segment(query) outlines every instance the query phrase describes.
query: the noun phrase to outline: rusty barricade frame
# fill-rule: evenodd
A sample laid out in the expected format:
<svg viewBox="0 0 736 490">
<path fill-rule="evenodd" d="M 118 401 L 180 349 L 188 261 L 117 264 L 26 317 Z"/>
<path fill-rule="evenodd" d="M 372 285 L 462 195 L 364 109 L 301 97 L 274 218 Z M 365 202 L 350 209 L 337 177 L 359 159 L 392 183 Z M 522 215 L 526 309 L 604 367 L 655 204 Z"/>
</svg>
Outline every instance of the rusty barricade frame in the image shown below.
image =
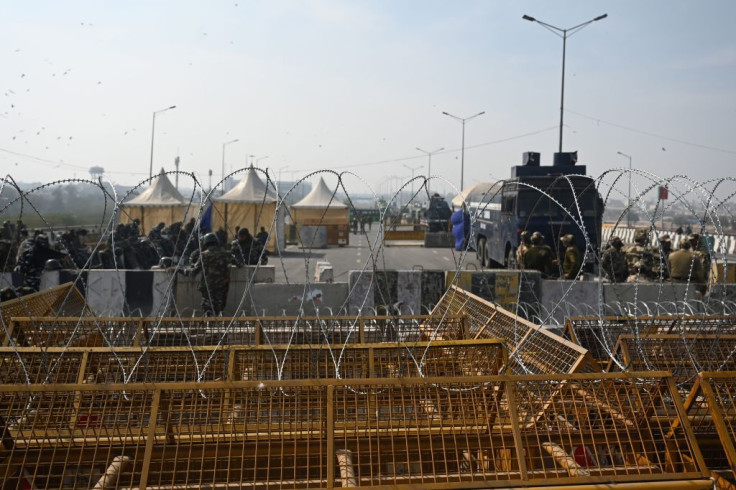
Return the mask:
<svg viewBox="0 0 736 490">
<path fill-rule="evenodd" d="M 502 340 L 495 339 L 404 343 L 381 343 L 349 344 L 343 347 L 313 346 L 309 345 L 156 347 L 142 348 L 125 347 L 112 350 L 106 348 L 52 347 L 43 349 L 35 348 L 0 348 L 0 384 L 49 383 L 146 383 L 331 378 L 367 378 L 441 376 L 470 376 L 498 374 L 507 361 L 507 351 Z"/>
<path fill-rule="evenodd" d="M 430 315 L 408 316 L 333 316 L 249 317 L 168 317 L 162 318 L 100 317 L 88 318 L 66 317 L 34 317 L 20 316 L 11 318 L 7 332 L 1 332 L 0 345 L 37 346 L 101 347 L 150 346 L 211 345 L 322 344 L 327 342 L 337 344 L 403 341 L 408 342 L 426 340 L 426 332 L 440 329 L 446 339 L 463 339 L 464 318 L 449 316 L 441 319 Z"/>
<path fill-rule="evenodd" d="M 683 404 L 695 436 L 701 449 L 704 459 L 710 469 L 720 472 L 730 472 L 731 481 L 736 475 L 736 371 L 706 371 L 699 373 L 694 385 Z"/>
<path fill-rule="evenodd" d="M 10 325 L 12 317 L 44 316 L 46 317 L 75 315 L 81 317 L 94 316 L 81 292 L 75 287 L 74 283 L 70 282 L 41 291 L 33 293 L 0 303 L 0 326 L 4 327 L 1 336 L 6 337 L 4 330 Z"/>
<path fill-rule="evenodd" d="M 563 330 L 563 337 L 587 349 L 592 357 L 598 364 L 601 370 L 606 369 L 618 339 L 621 334 L 640 335 L 684 333 L 723 334 L 736 334 L 736 318 L 728 315 L 641 315 L 637 316 L 583 316 L 566 318 Z M 602 340 L 607 344 L 612 352 L 607 352 Z"/>
<path fill-rule="evenodd" d="M 0 415 L 3 444 L 0 448 L 0 477 L 11 484 L 24 480 L 37 488 L 49 488 L 86 470 L 102 488 L 226 488 L 230 478 L 247 488 L 281 487 L 390 486 L 397 488 L 487 488 L 516 486 L 637 484 L 710 489 L 708 472 L 670 374 L 657 372 L 544 375 L 329 380 L 247 381 L 230 382 L 32 385 L 0 385 Z M 675 413 L 674 420 L 660 414 Z"/>
<path fill-rule="evenodd" d="M 463 330 L 467 338 L 477 339 L 484 338 L 502 338 L 506 340 L 510 350 L 508 370 L 516 374 L 542 374 L 588 372 L 598 371 L 593 360 L 586 349 L 493 303 L 452 284 L 432 311 L 431 316 L 441 318 L 445 316 L 465 316 L 466 325 Z M 434 332 L 428 332 L 427 336 L 431 338 Z M 444 338 L 440 333 L 435 338 Z"/>
<path fill-rule="evenodd" d="M 736 371 L 736 335 L 730 334 L 650 334 L 641 336 L 625 334 L 619 336 L 614 351 L 614 358 L 610 360 L 607 371 L 631 370 L 636 371 L 657 370 L 668 371 L 672 374 L 683 398 L 690 392 L 698 377 L 698 372 L 702 370 L 713 370 Z"/>
</svg>

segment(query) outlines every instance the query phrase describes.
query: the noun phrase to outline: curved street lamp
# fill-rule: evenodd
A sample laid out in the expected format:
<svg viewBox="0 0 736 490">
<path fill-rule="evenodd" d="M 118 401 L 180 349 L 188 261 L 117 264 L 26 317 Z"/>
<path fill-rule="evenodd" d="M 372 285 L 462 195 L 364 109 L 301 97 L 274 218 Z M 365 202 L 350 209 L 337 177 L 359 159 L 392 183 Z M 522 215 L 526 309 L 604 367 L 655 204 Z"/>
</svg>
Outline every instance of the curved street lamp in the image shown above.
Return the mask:
<svg viewBox="0 0 736 490">
<path fill-rule="evenodd" d="M 559 152 L 562 153 L 563 129 L 564 103 L 565 75 L 566 47 L 566 42 L 567 38 L 592 23 L 606 18 L 608 14 L 604 14 L 570 28 L 564 29 L 545 23 L 525 14 L 522 19 L 532 22 L 536 22 L 550 31 L 563 39 L 562 72 L 560 118 Z"/>
</svg>

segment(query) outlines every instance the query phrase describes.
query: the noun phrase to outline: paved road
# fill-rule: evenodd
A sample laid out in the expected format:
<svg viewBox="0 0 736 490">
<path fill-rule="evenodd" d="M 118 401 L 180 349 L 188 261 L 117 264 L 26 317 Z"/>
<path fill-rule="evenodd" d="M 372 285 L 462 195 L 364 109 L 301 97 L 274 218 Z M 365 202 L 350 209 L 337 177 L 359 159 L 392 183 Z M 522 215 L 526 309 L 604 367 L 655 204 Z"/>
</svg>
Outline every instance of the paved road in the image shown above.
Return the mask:
<svg viewBox="0 0 736 490">
<path fill-rule="evenodd" d="M 317 261 L 329 261 L 333 268 L 335 282 L 347 282 L 349 270 L 373 269 L 408 270 L 419 268 L 438 270 L 456 270 L 462 260 L 462 268 L 475 269 L 480 268 L 473 252 L 468 253 L 463 261 L 462 254 L 451 249 L 427 248 L 416 245 L 386 246 L 380 241 L 376 242 L 378 230 L 374 230 L 364 235 L 350 235 L 350 245 L 343 247 L 334 247 L 306 251 L 297 246 L 288 246 L 281 258 L 272 254 L 269 258 L 269 265 L 276 266 L 276 282 L 287 282 L 302 283 L 306 281 L 305 267 L 308 267 L 310 281 L 314 280 L 314 273 Z"/>
</svg>

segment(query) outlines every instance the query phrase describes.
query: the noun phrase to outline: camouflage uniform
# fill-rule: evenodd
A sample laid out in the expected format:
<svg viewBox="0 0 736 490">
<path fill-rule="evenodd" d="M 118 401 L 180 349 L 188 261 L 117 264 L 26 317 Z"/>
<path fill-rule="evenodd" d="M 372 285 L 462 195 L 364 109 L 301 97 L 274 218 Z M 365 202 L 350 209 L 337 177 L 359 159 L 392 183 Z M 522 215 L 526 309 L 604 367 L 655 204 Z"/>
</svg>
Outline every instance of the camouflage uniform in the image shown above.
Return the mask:
<svg viewBox="0 0 736 490">
<path fill-rule="evenodd" d="M 580 252 L 574 243 L 574 239 L 572 235 L 566 235 L 560 239 L 566 248 L 563 263 L 563 271 L 565 279 L 575 279 L 582 266 L 582 257 Z"/>
<path fill-rule="evenodd" d="M 202 295 L 201 306 L 205 316 L 218 315 L 224 310 L 229 286 L 230 275 L 229 266 L 233 260 L 230 254 L 218 246 L 209 246 L 200 253 L 196 251 L 190 260 L 194 264 L 185 270 L 185 274 L 192 276 L 201 272 L 198 288 Z"/>
<path fill-rule="evenodd" d="M 255 263 L 252 257 L 256 248 L 255 241 L 247 228 L 241 228 L 238 233 L 238 238 L 232 241 L 230 245 L 230 252 L 233 257 L 236 264 L 240 267 Z"/>
<path fill-rule="evenodd" d="M 652 273 L 655 278 L 665 279 L 669 278 L 669 264 L 668 260 L 669 256 L 672 251 L 671 246 L 671 240 L 669 234 L 662 234 L 659 238 L 659 246 L 651 246 L 651 250 L 653 258 L 653 266 Z"/>
<path fill-rule="evenodd" d="M 603 252 L 601 259 L 601 266 L 606 277 L 612 282 L 625 282 L 629 274 L 629 270 L 625 254 L 622 250 L 623 243 L 619 237 L 612 237 L 610 241 L 610 246 Z"/>
<path fill-rule="evenodd" d="M 704 278 L 703 283 L 708 278 L 711 266 L 710 255 L 704 241 L 703 241 L 698 233 L 692 233 L 687 237 L 691 247 L 691 252 L 699 261 L 702 267 Z"/>
<path fill-rule="evenodd" d="M 52 259 L 62 259 L 67 255 L 49 248 L 48 243 L 48 238 L 44 235 L 39 235 L 35 240 L 34 244 L 28 249 L 24 251 L 20 257 L 16 270 L 24 275 L 24 286 L 32 289 L 37 292 L 40 287 L 40 277 L 47 260 Z"/>
<path fill-rule="evenodd" d="M 652 271 L 654 267 L 654 257 L 652 252 L 647 246 L 649 239 L 649 229 L 644 227 L 635 229 L 634 238 L 635 244 L 624 249 L 629 275 L 636 275 L 645 274 L 647 279 L 655 279 Z M 635 264 L 640 261 L 643 265 L 641 271 L 637 271 Z"/>
</svg>

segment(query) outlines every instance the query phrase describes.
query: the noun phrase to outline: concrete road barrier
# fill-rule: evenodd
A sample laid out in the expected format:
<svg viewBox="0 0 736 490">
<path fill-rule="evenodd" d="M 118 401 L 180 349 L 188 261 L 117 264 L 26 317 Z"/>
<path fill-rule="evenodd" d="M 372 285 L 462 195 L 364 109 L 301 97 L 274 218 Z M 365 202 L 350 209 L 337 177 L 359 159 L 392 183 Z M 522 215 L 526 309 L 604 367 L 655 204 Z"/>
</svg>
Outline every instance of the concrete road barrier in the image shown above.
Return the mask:
<svg viewBox="0 0 736 490">
<path fill-rule="evenodd" d="M 535 271 L 528 271 L 497 269 L 490 269 L 479 271 L 447 271 L 445 284 L 448 289 L 452 283 L 482 298 L 496 303 L 505 308 L 513 310 L 516 303 L 533 304 L 538 302 L 540 295 L 541 272 Z"/>
<path fill-rule="evenodd" d="M 425 230 L 388 230 L 384 232 L 384 241 L 400 240 L 401 241 L 409 240 L 420 241 L 425 241 Z"/>
<path fill-rule="evenodd" d="M 399 312 L 406 315 L 421 314 L 427 313 L 440 300 L 445 290 L 445 271 L 437 270 L 386 270 L 375 272 L 351 271 L 349 275 L 350 298 L 349 303 L 349 314 L 357 314 L 360 310 L 366 314 L 373 314 L 374 312 L 395 314 Z"/>
<path fill-rule="evenodd" d="M 454 239 L 451 233 L 447 232 L 426 232 L 424 240 L 424 244 L 425 248 L 452 248 L 454 245 Z"/>
</svg>

